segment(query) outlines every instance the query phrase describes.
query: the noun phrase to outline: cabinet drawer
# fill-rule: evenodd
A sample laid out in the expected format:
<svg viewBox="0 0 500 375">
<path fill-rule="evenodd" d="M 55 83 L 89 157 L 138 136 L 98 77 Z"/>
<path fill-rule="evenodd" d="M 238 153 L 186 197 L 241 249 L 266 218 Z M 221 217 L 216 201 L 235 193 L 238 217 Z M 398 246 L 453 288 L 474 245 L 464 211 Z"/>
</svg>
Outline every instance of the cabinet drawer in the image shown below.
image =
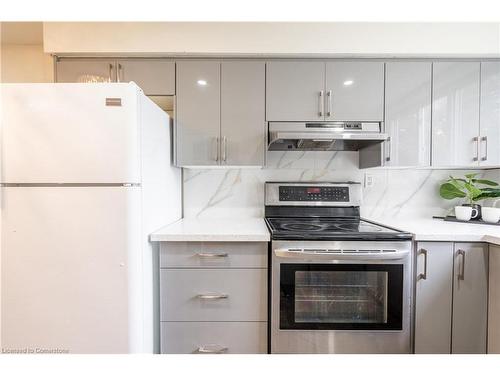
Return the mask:
<svg viewBox="0 0 500 375">
<path fill-rule="evenodd" d="M 166 354 L 183 354 L 198 353 L 214 351 L 231 354 L 252 354 L 267 353 L 267 323 L 263 322 L 188 322 L 184 323 L 176 322 L 163 322 L 161 325 L 161 353 Z"/>
<path fill-rule="evenodd" d="M 187 269 L 168 269 L 160 271 L 160 295 L 161 321 L 267 321 L 267 269 L 205 269 L 201 270 Z"/>
<path fill-rule="evenodd" d="M 267 243 L 263 242 L 252 243 L 208 242 L 169 242 L 161 244 L 160 257 L 160 268 L 267 268 Z"/>
</svg>

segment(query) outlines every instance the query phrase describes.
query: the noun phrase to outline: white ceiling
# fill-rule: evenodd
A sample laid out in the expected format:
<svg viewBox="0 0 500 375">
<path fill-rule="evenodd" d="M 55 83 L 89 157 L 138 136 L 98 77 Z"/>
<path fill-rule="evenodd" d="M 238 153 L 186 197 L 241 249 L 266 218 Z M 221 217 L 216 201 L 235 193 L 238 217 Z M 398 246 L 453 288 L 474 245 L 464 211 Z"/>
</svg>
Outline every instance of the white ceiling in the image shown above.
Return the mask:
<svg viewBox="0 0 500 375">
<path fill-rule="evenodd" d="M 23 44 L 28 45 L 39 44 L 43 44 L 43 22 L 1 22 L 0 35 L 1 33 L 1 44 Z"/>
</svg>

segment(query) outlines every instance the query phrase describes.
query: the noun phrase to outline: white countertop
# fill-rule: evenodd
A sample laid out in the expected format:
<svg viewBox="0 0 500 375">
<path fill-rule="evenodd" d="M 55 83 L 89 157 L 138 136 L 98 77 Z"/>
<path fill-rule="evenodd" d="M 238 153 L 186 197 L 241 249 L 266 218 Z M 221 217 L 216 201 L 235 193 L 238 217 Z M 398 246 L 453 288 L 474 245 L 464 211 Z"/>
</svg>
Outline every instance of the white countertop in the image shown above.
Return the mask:
<svg viewBox="0 0 500 375">
<path fill-rule="evenodd" d="M 450 222 L 439 219 L 411 219 L 403 220 L 399 218 L 380 218 L 374 219 L 366 218 L 366 219 L 404 231 L 412 233 L 416 241 L 439 241 L 462 242 L 486 242 L 500 245 L 500 226 L 481 224 L 471 224 L 466 222 L 462 223 L 458 222 Z"/>
<path fill-rule="evenodd" d="M 270 239 L 270 234 L 263 218 L 209 219 L 188 219 L 190 218 L 177 221 L 151 234 L 150 240 L 155 242 L 162 241 L 204 241 L 251 242 L 268 242 Z"/>
<path fill-rule="evenodd" d="M 178 242 L 182 241 L 261 242 L 269 242 L 270 234 L 265 223 L 262 218 L 213 219 L 201 219 L 189 218 L 177 221 L 151 234 L 150 239 L 155 242 L 164 241 Z M 407 219 L 393 218 L 374 218 L 364 217 L 369 220 L 404 231 L 412 233 L 416 241 L 483 242 L 500 245 L 500 226 L 452 222 L 446 222 L 440 219 L 424 218 Z"/>
</svg>

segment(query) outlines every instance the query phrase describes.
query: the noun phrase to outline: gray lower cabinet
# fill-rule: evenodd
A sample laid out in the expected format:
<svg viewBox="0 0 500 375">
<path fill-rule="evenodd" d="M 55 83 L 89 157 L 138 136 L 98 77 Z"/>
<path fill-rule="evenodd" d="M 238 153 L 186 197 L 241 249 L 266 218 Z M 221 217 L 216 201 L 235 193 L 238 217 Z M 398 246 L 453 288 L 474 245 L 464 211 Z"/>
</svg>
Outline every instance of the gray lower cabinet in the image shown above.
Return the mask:
<svg viewBox="0 0 500 375">
<path fill-rule="evenodd" d="M 161 341 L 162 352 L 173 354 L 185 354 L 189 353 L 198 354 L 221 354 L 225 353 L 230 354 L 244 354 L 267 353 L 267 324 L 264 322 L 162 322 L 161 325 L 162 336 Z M 168 339 L 170 337 L 176 339 Z"/>
<path fill-rule="evenodd" d="M 415 335 L 415 353 L 486 353 L 488 294 L 488 245 L 478 243 L 418 242 L 417 247 L 417 263 Z"/>
<path fill-rule="evenodd" d="M 188 60 L 177 62 L 176 83 L 177 87 L 176 108 L 176 165 L 181 166 L 212 166 L 223 165 L 246 166 L 260 166 L 264 164 L 266 130 L 265 117 L 265 63 L 257 61 L 241 61 Z"/>
<path fill-rule="evenodd" d="M 148 58 L 134 59 L 115 59 L 79 58 L 57 58 L 55 69 L 56 69 L 55 80 L 57 82 L 69 83 L 74 82 L 88 83 L 103 82 L 134 82 L 143 90 L 146 95 L 155 96 L 170 96 L 175 95 L 175 62 L 172 60 Z"/>
<path fill-rule="evenodd" d="M 267 243 L 255 242 L 165 242 L 160 245 L 160 319 L 161 353 L 267 353 L 267 277 L 267 254 L 268 250 Z"/>
<path fill-rule="evenodd" d="M 489 295 L 488 318 L 488 353 L 496 354 L 500 354 L 500 245 L 490 245 L 489 262 Z"/>
<path fill-rule="evenodd" d="M 264 297 L 267 293 L 267 269 L 162 269 L 160 273 L 160 281 L 161 291 L 160 295 L 161 321 L 267 321 L 267 301 Z"/>
<path fill-rule="evenodd" d="M 422 242 L 417 244 L 416 287 L 415 310 L 415 353 L 419 354 L 434 353 L 446 354 L 451 352 L 452 301 L 453 285 L 453 243 L 439 242 Z"/>
<path fill-rule="evenodd" d="M 452 353 L 462 354 L 473 353 L 486 353 L 487 335 L 488 289 L 488 245 L 480 243 L 455 243 L 454 250 L 453 308 L 452 343 Z"/>
</svg>

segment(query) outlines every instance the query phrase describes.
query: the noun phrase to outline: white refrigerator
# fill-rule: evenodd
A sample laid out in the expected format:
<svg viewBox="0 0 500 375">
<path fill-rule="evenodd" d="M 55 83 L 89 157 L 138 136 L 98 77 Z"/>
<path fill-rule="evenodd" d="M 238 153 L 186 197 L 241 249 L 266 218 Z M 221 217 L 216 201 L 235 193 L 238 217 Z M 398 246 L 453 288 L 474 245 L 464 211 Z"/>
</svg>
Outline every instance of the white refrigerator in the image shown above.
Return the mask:
<svg viewBox="0 0 500 375">
<path fill-rule="evenodd" d="M 132 83 L 88 84 L 2 84 L 1 89 L 1 300 L 1 347 L 4 352 L 111 353 L 158 352 L 159 339 L 156 262 L 157 250 L 148 240 L 150 233 L 181 217 L 181 170 L 171 166 L 171 147 L 169 116 L 145 96 L 138 86 Z"/>
</svg>

